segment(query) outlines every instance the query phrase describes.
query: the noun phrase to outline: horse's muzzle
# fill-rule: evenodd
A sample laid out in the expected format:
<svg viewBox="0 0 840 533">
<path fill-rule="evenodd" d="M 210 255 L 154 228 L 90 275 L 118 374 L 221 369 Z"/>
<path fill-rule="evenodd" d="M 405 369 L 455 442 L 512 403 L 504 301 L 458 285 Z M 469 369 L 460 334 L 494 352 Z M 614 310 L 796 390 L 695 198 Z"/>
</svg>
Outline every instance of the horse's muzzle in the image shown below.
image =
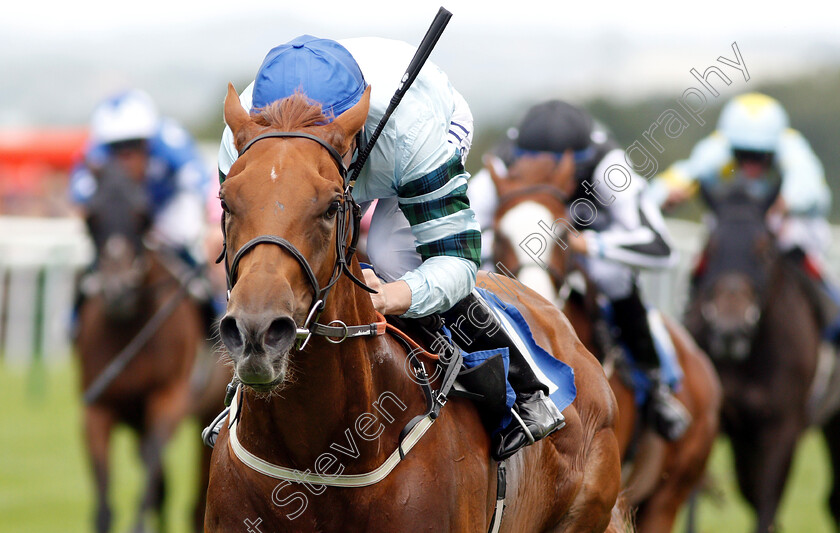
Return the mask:
<svg viewBox="0 0 840 533">
<path fill-rule="evenodd" d="M 229 313 L 220 322 L 220 336 L 235 364 L 235 371 L 240 380 L 247 385 L 265 385 L 282 382 L 288 363 L 288 354 L 295 342 L 297 328 L 293 319 L 288 316 L 277 316 L 273 317 L 264 315 L 238 314 Z"/>
</svg>

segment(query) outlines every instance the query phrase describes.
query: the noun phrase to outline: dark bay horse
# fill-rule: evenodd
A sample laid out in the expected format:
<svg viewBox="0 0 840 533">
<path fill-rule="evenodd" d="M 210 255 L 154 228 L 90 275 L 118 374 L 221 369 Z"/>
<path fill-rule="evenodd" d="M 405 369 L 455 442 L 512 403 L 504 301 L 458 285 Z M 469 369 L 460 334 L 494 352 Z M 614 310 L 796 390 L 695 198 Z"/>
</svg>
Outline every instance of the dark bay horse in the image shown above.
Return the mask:
<svg viewBox="0 0 840 533">
<path fill-rule="evenodd" d="M 197 304 L 184 294 L 165 254 L 146 248 L 143 238 L 151 222 L 143 184 L 133 180 L 116 162 L 97 174 L 97 190 L 87 210 L 87 224 L 96 249 L 95 271 L 87 280 L 87 295 L 79 310 L 78 334 L 75 342 L 81 363 L 82 389 L 91 392 L 91 386 L 126 348 L 156 316 L 163 320 L 157 328 L 145 330 L 151 332 L 136 354 L 100 393 L 91 395 L 84 409 L 85 437 L 95 479 L 97 501 L 95 523 L 97 532 L 108 532 L 113 522 L 109 501 L 109 442 L 114 425 L 125 423 L 139 434 L 141 455 L 146 472 L 145 486 L 136 519 L 136 531 L 145 531 L 147 514 L 156 511 L 162 528 L 165 522 L 161 514 L 165 494 L 162 461 L 164 447 L 189 409 L 189 376 L 204 332 Z"/>
<path fill-rule="evenodd" d="M 570 228 L 562 226 L 568 218 L 567 199 L 574 189 L 574 180 L 568 156 L 558 161 L 550 155 L 522 157 L 515 162 L 503 178 L 492 164 L 487 165 L 500 196 L 494 224 L 495 232 L 494 260 L 499 270 L 540 291 L 542 295 L 560 305 L 583 343 L 602 360 L 619 405 L 617 433 L 621 454 L 625 464 L 623 485 L 627 502 L 637 508 L 636 522 L 639 532 L 670 532 L 680 508 L 700 482 L 717 432 L 721 394 L 719 381 L 709 360 L 680 325 L 667 317 L 663 319 L 686 377 L 677 395 L 694 420 L 685 435 L 679 441 L 668 443 L 642 424 L 633 389 L 624 373 L 617 371 L 616 353 L 604 354 L 604 344 L 596 336 L 597 290 L 585 276 L 584 299 L 559 296 L 566 288 L 567 276 L 576 270 L 570 250 L 563 247 L 568 241 Z M 546 248 L 537 255 L 537 242 L 543 243 Z M 541 235 L 529 243 L 535 232 Z"/>
<path fill-rule="evenodd" d="M 402 439 L 398 436 L 409 421 L 425 412 L 427 402 L 408 361 L 408 350 L 394 337 L 377 333 L 380 322 L 368 294 L 349 277 L 361 278 L 361 268 L 350 252 L 352 199 L 346 191 L 342 171 L 354 138 L 368 115 L 370 87 L 357 105 L 327 124 L 320 110 L 299 94 L 275 103 L 252 118 L 241 106 L 236 91 L 230 85 L 225 104 L 225 117 L 241 154 L 222 187 L 232 292 L 220 329 L 241 385 L 233 401 L 234 412 L 223 426 L 214 449 L 205 523 L 207 531 L 461 532 L 487 531 L 496 505 L 497 464 L 490 459 L 490 440 L 473 403 L 452 397 L 431 426 L 427 416 Z M 507 460 L 507 504 L 500 530 L 514 532 L 619 530 L 621 517 L 616 504 L 620 482 L 618 447 L 614 432 L 616 405 L 602 370 L 555 307 L 526 289 L 502 297 L 517 307 L 530 323 L 539 343 L 574 368 L 578 395 L 565 413 L 567 426 Z M 309 318 L 323 296 L 324 305 L 319 318 Z M 397 447 L 415 445 L 402 459 Z M 423 437 L 416 437 L 420 424 L 425 424 Z M 282 136 L 256 139 L 267 132 Z M 317 329 L 328 332 L 321 335 L 306 336 Z M 432 372 L 431 360 L 422 362 Z"/>
<path fill-rule="evenodd" d="M 766 213 L 776 195 L 755 199 L 745 187 L 733 186 L 722 190 L 710 191 L 703 189 L 708 204 L 715 216 L 708 240 L 695 273 L 694 285 L 684 321 L 700 345 L 711 355 L 723 385 L 722 427 L 731 439 L 739 488 L 757 514 L 756 532 L 766 532 L 772 529 L 798 439 L 809 424 L 808 402 L 817 367 L 821 336 L 821 326 L 816 309 L 806 292 L 799 266 L 779 252 L 774 236 L 766 226 Z"/>
</svg>

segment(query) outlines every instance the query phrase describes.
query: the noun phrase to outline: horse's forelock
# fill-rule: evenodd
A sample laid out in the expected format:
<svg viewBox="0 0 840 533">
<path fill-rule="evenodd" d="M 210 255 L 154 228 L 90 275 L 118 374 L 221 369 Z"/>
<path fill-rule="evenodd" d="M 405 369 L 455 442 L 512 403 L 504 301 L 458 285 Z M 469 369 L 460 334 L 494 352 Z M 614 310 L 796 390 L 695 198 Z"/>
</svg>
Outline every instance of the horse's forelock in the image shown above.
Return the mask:
<svg viewBox="0 0 840 533">
<path fill-rule="evenodd" d="M 329 119 L 324 113 L 321 104 L 311 102 L 303 92 L 295 92 L 294 94 L 281 100 L 276 101 L 262 108 L 257 110 L 253 118 L 254 122 L 261 126 L 281 129 L 289 131 L 327 123 Z"/>
<path fill-rule="evenodd" d="M 324 113 L 321 104 L 311 102 L 303 92 L 296 92 L 290 96 L 253 111 L 251 120 L 255 125 L 265 128 L 282 131 L 298 131 L 314 127 L 320 127 L 319 136 L 334 146 L 338 147 L 341 133 L 338 128 L 329 127 L 332 115 L 328 116 Z M 249 139 L 244 137 L 254 134 L 243 129 L 239 131 L 243 138 L 237 138 L 237 146 L 244 146 Z"/>
</svg>

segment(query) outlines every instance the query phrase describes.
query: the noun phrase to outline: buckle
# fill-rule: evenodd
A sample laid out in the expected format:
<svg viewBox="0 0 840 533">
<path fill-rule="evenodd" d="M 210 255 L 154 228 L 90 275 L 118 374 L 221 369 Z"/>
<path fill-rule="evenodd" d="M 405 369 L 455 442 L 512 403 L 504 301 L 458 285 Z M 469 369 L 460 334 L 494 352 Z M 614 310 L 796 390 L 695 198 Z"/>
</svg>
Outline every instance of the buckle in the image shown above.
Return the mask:
<svg viewBox="0 0 840 533">
<path fill-rule="evenodd" d="M 445 406 L 448 400 L 447 396 L 440 392 L 437 392 L 439 393 L 435 396 L 435 400 L 437 404 L 441 407 Z"/>
</svg>

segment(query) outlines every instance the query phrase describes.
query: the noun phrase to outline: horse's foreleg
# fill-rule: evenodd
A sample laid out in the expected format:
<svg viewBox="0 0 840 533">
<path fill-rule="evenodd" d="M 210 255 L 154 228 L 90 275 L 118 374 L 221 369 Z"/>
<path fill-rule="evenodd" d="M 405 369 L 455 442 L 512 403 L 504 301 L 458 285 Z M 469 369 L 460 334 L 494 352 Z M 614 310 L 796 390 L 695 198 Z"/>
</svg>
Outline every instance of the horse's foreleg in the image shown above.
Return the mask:
<svg viewBox="0 0 840 533">
<path fill-rule="evenodd" d="M 745 428 L 737 437 L 733 435 L 732 442 L 739 487 L 747 500 L 757 512 L 757 532 L 764 533 L 772 528 L 790 468 L 796 444 L 803 429 L 797 421 L 789 421 L 792 417 L 788 415 L 786 420 L 771 424 L 764 423 L 758 427 Z"/>
<path fill-rule="evenodd" d="M 637 515 L 637 530 L 644 533 L 671 532 L 680 507 L 686 502 L 701 482 L 719 427 L 719 412 L 722 392 L 718 379 L 711 365 L 700 352 L 682 348 L 681 361 L 687 378 L 678 397 L 690 411 L 693 419 L 692 423 L 685 435 L 677 442 L 667 443 L 666 466 L 660 474 L 657 487 L 642 505 Z"/>
<path fill-rule="evenodd" d="M 823 432 L 826 439 L 827 447 L 831 458 L 833 477 L 833 484 L 829 499 L 829 507 L 836 526 L 840 530 L 840 413 L 836 413 L 823 427 Z"/>
<path fill-rule="evenodd" d="M 621 485 L 621 467 L 618 443 L 613 430 L 609 428 L 598 431 L 591 441 L 583 470 L 584 474 L 583 484 L 567 517 L 555 530 L 569 533 L 578 532 L 624 531 L 623 525 L 615 522 L 623 519 L 623 512 L 613 512 L 615 507 L 619 505 L 618 497 Z"/>
<path fill-rule="evenodd" d="M 87 406 L 84 413 L 86 442 L 95 482 L 97 499 L 95 517 L 95 532 L 100 533 L 105 533 L 110 530 L 112 519 L 112 514 L 108 499 L 109 470 L 108 465 L 110 437 L 115 420 L 113 413 L 100 405 Z"/>
<path fill-rule="evenodd" d="M 143 531 L 144 521 L 149 511 L 155 509 L 162 532 L 167 529 L 164 513 L 165 478 L 163 470 L 163 453 L 168 442 L 186 413 L 188 402 L 188 390 L 185 384 L 179 384 L 152 396 L 148 402 L 146 410 L 146 424 L 141 439 L 140 447 L 142 460 L 146 471 L 146 483 L 136 519 L 135 528 L 138 533 Z"/>
</svg>

